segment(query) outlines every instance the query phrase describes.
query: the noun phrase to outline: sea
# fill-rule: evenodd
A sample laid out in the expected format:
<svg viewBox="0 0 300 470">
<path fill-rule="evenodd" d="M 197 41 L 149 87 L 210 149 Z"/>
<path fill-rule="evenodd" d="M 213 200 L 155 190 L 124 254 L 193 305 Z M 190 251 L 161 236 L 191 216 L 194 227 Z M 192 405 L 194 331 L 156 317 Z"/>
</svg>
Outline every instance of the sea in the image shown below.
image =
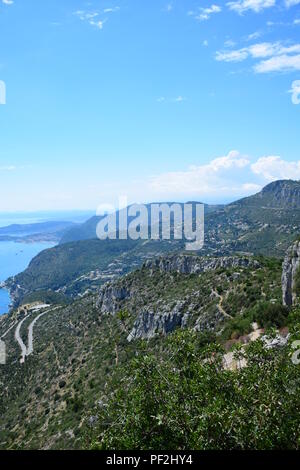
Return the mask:
<svg viewBox="0 0 300 470">
<path fill-rule="evenodd" d="M 54 246 L 54 243 L 23 243 L 7 242 L 0 242 L 0 281 L 4 281 L 9 277 L 17 274 L 23 271 L 34 257 L 41 251 Z M 4 289 L 0 289 L 0 315 L 8 313 L 9 309 L 10 299 L 9 292 Z"/>
<path fill-rule="evenodd" d="M 0 282 L 4 281 L 9 277 L 17 274 L 26 269 L 32 259 L 41 251 L 54 246 L 54 243 L 41 242 L 33 243 L 17 243 L 9 241 L 0 241 Z M 8 214 L 9 213 L 0 213 L 0 227 L 7 226 L 13 224 L 28 224 L 48 221 L 53 220 L 61 220 L 81 223 L 88 219 L 93 214 L 89 211 L 65 211 L 55 212 L 25 213 L 24 212 Z M 11 299 L 7 290 L 0 288 L 0 316 L 8 312 Z"/>
</svg>

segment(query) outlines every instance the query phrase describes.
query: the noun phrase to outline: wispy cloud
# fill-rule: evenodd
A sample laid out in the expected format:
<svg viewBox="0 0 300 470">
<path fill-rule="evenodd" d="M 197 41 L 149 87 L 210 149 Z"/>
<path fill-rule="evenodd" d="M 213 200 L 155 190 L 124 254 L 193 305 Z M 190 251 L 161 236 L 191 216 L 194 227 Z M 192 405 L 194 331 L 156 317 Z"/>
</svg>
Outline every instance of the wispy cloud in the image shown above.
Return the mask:
<svg viewBox="0 0 300 470">
<path fill-rule="evenodd" d="M 258 64 L 254 67 L 255 72 L 258 73 L 282 72 L 287 72 L 291 71 L 300 70 L 300 54 L 291 56 L 287 55 L 283 55 L 271 58 L 263 61 Z"/>
<path fill-rule="evenodd" d="M 264 10 L 271 7 L 275 6 L 276 2 L 276 0 L 239 0 L 237 1 L 232 1 L 227 3 L 227 5 L 231 10 L 235 11 L 240 14 L 242 14 L 247 11 L 252 11 L 256 13 L 259 13 Z M 289 0 L 292 1 L 294 0 Z"/>
<path fill-rule="evenodd" d="M 235 62 L 240 62 L 245 60 L 249 57 L 253 59 L 264 59 L 255 64 L 253 69 L 257 73 L 277 72 L 281 71 L 300 70 L 300 43 L 289 45 L 285 45 L 280 41 L 273 43 L 267 42 L 254 44 L 250 46 L 235 50 L 226 51 L 218 51 L 216 54 L 216 61 Z"/>
<path fill-rule="evenodd" d="M 102 19 L 101 20 L 100 16 L 107 15 L 118 12 L 120 9 L 119 5 L 114 7 L 107 7 L 100 11 L 92 11 L 78 10 L 74 12 L 75 17 L 76 16 L 82 21 L 88 22 L 90 25 L 95 27 L 98 29 L 102 30 L 104 25 L 105 24 L 107 20 L 106 18 Z"/>
<path fill-rule="evenodd" d="M 6 165 L 4 166 L 0 166 L 0 171 L 13 171 L 17 169 L 17 167 L 13 165 Z"/>
<path fill-rule="evenodd" d="M 186 99 L 186 98 L 180 95 L 180 96 L 177 97 L 173 99 L 173 101 L 179 103 L 187 100 Z"/>
<path fill-rule="evenodd" d="M 7 5 L 11 5 L 15 2 L 12 0 L 2 0 L 2 3 Z"/>
<path fill-rule="evenodd" d="M 172 3 L 168 3 L 165 7 L 164 10 L 165 12 L 170 13 L 173 9 L 173 5 Z"/>
<path fill-rule="evenodd" d="M 120 7 L 118 6 L 114 6 L 116 7 L 106 8 L 102 11 L 105 13 L 112 13 L 116 12 L 120 10 Z"/>
<path fill-rule="evenodd" d="M 287 8 L 289 8 L 296 5 L 300 4 L 300 0 L 285 0 L 285 4 Z"/>
<path fill-rule="evenodd" d="M 246 38 L 247 41 L 251 41 L 257 39 L 262 36 L 262 32 L 261 31 L 257 31 L 253 33 L 248 35 Z"/>
<path fill-rule="evenodd" d="M 167 102 L 180 103 L 186 101 L 186 98 L 180 95 L 174 98 L 167 98 L 163 96 L 160 97 L 155 100 L 160 103 Z"/>
<path fill-rule="evenodd" d="M 235 41 L 234 41 L 230 39 L 229 39 L 225 41 L 224 46 L 227 48 L 232 48 L 236 45 Z"/>
<path fill-rule="evenodd" d="M 218 5 L 213 4 L 209 7 L 203 8 L 204 7 L 199 7 L 197 11 L 189 11 L 187 15 L 192 16 L 197 20 L 202 21 L 208 20 L 212 14 L 220 13 L 223 9 Z"/>
</svg>

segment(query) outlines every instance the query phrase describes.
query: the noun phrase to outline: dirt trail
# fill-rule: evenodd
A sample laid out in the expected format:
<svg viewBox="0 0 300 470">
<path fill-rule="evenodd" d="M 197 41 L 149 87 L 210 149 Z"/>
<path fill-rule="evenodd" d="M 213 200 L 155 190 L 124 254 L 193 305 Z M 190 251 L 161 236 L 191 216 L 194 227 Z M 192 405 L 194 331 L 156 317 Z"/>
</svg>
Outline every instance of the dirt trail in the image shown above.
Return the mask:
<svg viewBox="0 0 300 470">
<path fill-rule="evenodd" d="M 214 293 L 214 294 L 219 300 L 218 306 L 219 310 L 225 317 L 233 319 L 232 318 L 232 316 L 227 313 L 224 309 L 222 305 L 223 301 L 223 296 L 219 294 L 216 290 L 211 291 Z"/>
</svg>

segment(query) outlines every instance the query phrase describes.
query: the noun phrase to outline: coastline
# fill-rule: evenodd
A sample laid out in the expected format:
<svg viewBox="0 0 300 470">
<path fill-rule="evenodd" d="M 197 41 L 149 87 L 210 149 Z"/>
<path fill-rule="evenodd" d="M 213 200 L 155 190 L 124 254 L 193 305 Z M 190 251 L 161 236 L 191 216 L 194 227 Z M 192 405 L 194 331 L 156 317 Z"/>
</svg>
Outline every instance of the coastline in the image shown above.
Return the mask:
<svg viewBox="0 0 300 470">
<path fill-rule="evenodd" d="M 15 282 L 15 276 L 25 270 L 33 259 L 43 250 L 53 247 L 56 243 L 52 241 L 33 241 L 29 244 L 27 238 L 27 241 L 12 240 L 8 241 L 0 240 L 0 264 L 1 268 L 0 275 L 0 290 L 8 293 L 1 292 L 1 312 L 6 313 L 4 312 L 10 313 L 18 304 L 20 293 L 20 287 Z"/>
<path fill-rule="evenodd" d="M 7 314 L 11 314 L 10 313 L 13 307 L 13 303 L 10 290 L 6 285 L 4 281 L 0 281 L 0 294 L 1 292 L 1 291 L 5 291 L 7 293 L 9 300 L 8 306 L 7 307 L 7 311 L 3 311 L 3 313 L 0 309 L 0 317 L 3 315 Z"/>
</svg>

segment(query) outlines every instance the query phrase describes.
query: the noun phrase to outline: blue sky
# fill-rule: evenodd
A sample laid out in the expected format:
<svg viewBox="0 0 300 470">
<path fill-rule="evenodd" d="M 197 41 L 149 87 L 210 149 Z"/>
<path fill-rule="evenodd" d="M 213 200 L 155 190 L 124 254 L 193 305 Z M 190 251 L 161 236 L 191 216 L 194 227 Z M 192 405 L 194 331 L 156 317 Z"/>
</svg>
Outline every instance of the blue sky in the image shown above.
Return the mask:
<svg viewBox="0 0 300 470">
<path fill-rule="evenodd" d="M 127 195 L 129 201 L 178 200 L 198 199 L 207 202 L 227 201 L 256 192 L 265 184 L 277 178 L 300 178 L 300 147 L 299 142 L 300 104 L 300 0 L 239 0 L 230 2 L 182 0 L 165 1 L 129 0 L 0 0 L 0 94 L 6 85 L 6 104 L 0 106 L 0 210 L 95 209 L 99 204 L 115 202 L 118 195 Z"/>
</svg>

